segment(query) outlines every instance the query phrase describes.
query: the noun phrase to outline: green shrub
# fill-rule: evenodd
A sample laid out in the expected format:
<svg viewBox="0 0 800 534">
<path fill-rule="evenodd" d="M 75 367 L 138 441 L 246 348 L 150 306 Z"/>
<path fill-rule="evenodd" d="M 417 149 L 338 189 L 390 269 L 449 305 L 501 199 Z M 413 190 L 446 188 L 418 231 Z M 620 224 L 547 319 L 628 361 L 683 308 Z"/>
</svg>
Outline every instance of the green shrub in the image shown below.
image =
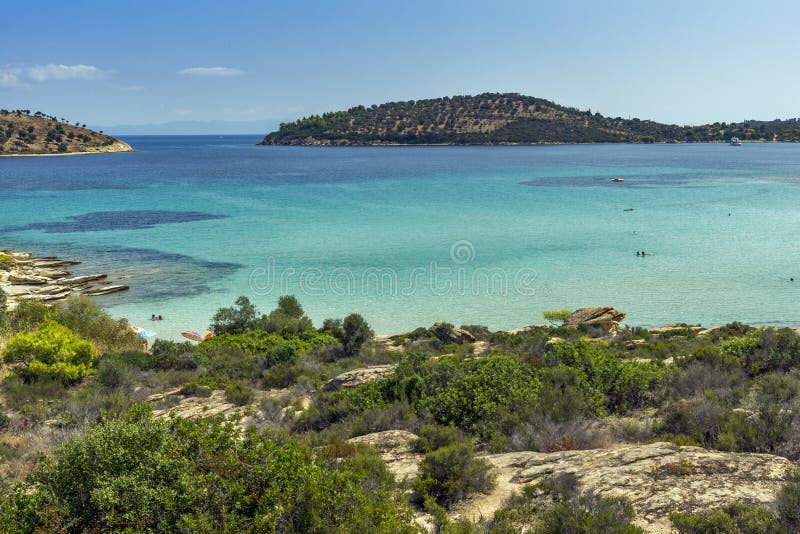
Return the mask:
<svg viewBox="0 0 800 534">
<path fill-rule="evenodd" d="M 57 322 L 66 326 L 81 338 L 91 341 L 101 354 L 121 351 L 138 350 L 142 349 L 142 340 L 130 327 L 126 319 L 115 319 L 101 309 L 93 302 L 85 298 L 72 298 L 52 308 L 51 317 Z"/>
<path fill-rule="evenodd" d="M 337 338 L 342 344 L 343 356 L 353 356 L 358 353 L 361 347 L 366 341 L 374 336 L 374 333 L 364 318 L 359 314 L 354 314 L 349 315 L 342 320 L 336 319 L 326 319 L 321 330 Z"/>
<path fill-rule="evenodd" d="M 193 380 L 183 385 L 178 392 L 178 395 L 194 397 L 210 397 L 213 391 L 212 387 L 195 380 Z"/>
<path fill-rule="evenodd" d="M 1 432 L 7 429 L 10 425 L 10 419 L 8 415 L 4 412 L 3 407 L 0 403 L 0 432 Z"/>
<path fill-rule="evenodd" d="M 243 406 L 251 403 L 254 399 L 254 395 L 251 389 L 244 385 L 239 383 L 235 383 L 228 385 L 225 389 L 225 393 L 226 401 L 239 406 Z"/>
<path fill-rule="evenodd" d="M 495 486 L 495 477 L 491 470 L 491 465 L 487 460 L 474 458 L 473 445 L 471 441 L 461 441 L 443 447 L 427 453 L 421 462 L 419 468 L 419 477 L 413 481 L 414 498 L 417 502 L 424 503 L 427 498 L 431 498 L 438 504 L 447 508 L 473 494 L 479 492 L 488 492 Z"/>
<path fill-rule="evenodd" d="M 220 308 L 212 318 L 210 328 L 215 335 L 240 333 L 252 328 L 257 320 L 258 315 L 255 307 L 246 296 L 239 296 L 235 302 L 235 306 L 227 308 Z"/>
<path fill-rule="evenodd" d="M 713 510 L 695 514 L 675 512 L 669 515 L 675 529 L 681 534 L 704 534 L 708 533 L 729 534 L 779 534 L 784 531 L 774 514 L 768 509 L 756 505 L 741 503 L 736 503 Z"/>
<path fill-rule="evenodd" d="M 786 529 L 790 532 L 800 532 L 800 469 L 795 468 L 777 495 L 776 504 L 776 508 L 781 522 Z"/>
<path fill-rule="evenodd" d="M 14 369 L 14 373 L 23 378 L 27 382 L 42 380 L 57 380 L 66 385 L 71 384 L 92 373 L 92 359 L 96 353 L 92 343 L 79 339 L 69 328 L 47 319 L 36 332 L 16 334 L 8 343 L 4 352 L 5 363 L 18 364 Z"/>
<path fill-rule="evenodd" d="M 542 313 L 544 319 L 548 321 L 550 324 L 555 325 L 564 323 L 571 314 L 570 310 L 562 310 L 558 311 L 546 311 Z"/>
<path fill-rule="evenodd" d="M 630 523 L 635 517 L 635 512 L 629 501 L 623 497 L 602 497 L 589 493 L 580 496 L 570 501 L 558 502 L 543 511 L 540 516 L 541 527 L 537 532 L 543 534 L 579 533 L 584 534 L 643 534 L 644 530 Z"/>
<path fill-rule="evenodd" d="M 421 453 L 426 453 L 464 441 L 466 439 L 463 434 L 459 429 L 450 426 L 430 425 L 426 425 L 419 431 L 419 437 L 410 443 L 412 450 Z"/>
<path fill-rule="evenodd" d="M 326 533 L 373 532 L 380 534 L 420 532 L 390 473 L 377 454 L 358 449 L 341 458 L 329 458 L 292 439 L 251 432 L 242 434 L 236 425 L 215 421 L 157 420 L 138 407 L 121 420 L 109 421 L 92 429 L 57 450 L 52 460 L 43 460 L 29 482 L 7 490 L 0 498 L 0 530 L 11 532 L 243 532 Z"/>
<path fill-rule="evenodd" d="M 297 379 L 305 372 L 305 368 L 301 363 L 285 362 L 281 362 L 274 365 L 262 373 L 262 380 L 266 388 L 286 388 L 297 382 Z"/>
<path fill-rule="evenodd" d="M 474 336 L 476 340 L 483 341 L 488 341 L 491 337 L 492 333 L 489 328 L 483 325 L 461 325 L 460 328 L 467 331 Z"/>
<path fill-rule="evenodd" d="M 50 313 L 50 309 L 44 304 L 36 300 L 23 299 L 18 304 L 14 312 L 10 314 L 9 326 L 13 332 L 28 332 L 33 330 L 43 323 Z"/>
</svg>

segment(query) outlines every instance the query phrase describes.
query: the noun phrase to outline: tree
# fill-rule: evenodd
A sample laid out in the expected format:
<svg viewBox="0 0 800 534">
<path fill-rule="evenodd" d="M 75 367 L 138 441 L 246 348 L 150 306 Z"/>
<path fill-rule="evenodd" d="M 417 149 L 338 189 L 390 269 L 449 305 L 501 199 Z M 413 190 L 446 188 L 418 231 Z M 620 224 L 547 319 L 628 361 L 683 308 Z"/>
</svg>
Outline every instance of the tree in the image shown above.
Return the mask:
<svg viewBox="0 0 800 534">
<path fill-rule="evenodd" d="M 36 332 L 18 334 L 9 341 L 4 352 L 5 363 L 22 364 L 13 371 L 26 382 L 48 379 L 60 381 L 66 385 L 73 383 L 92 373 L 92 359 L 96 353 L 94 346 L 88 341 L 80 339 L 68 328 L 51 320 L 46 320 Z"/>
<path fill-rule="evenodd" d="M 252 328 L 257 319 L 257 310 L 247 297 L 241 296 L 236 299 L 234 307 L 220 308 L 212 318 L 210 329 L 217 335 L 228 333 L 240 333 Z"/>
<path fill-rule="evenodd" d="M 347 316 L 342 322 L 342 341 L 345 353 L 349 356 L 358 353 L 361 347 L 366 341 L 374 336 L 374 332 L 369 326 L 366 320 L 359 314 L 354 313 Z"/>
</svg>

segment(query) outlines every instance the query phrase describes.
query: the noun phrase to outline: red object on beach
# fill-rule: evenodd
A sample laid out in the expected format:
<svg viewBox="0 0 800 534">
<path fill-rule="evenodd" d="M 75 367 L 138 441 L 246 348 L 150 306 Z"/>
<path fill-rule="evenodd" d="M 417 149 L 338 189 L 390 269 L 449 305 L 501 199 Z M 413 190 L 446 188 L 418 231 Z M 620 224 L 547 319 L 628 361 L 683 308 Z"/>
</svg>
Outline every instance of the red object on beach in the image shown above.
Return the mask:
<svg viewBox="0 0 800 534">
<path fill-rule="evenodd" d="M 197 332 L 193 331 L 185 331 L 180 334 L 184 337 L 191 340 L 200 342 L 204 340 L 202 335 Z"/>
<path fill-rule="evenodd" d="M 204 338 L 206 340 L 210 339 L 214 334 L 211 332 L 207 332 Z"/>
</svg>

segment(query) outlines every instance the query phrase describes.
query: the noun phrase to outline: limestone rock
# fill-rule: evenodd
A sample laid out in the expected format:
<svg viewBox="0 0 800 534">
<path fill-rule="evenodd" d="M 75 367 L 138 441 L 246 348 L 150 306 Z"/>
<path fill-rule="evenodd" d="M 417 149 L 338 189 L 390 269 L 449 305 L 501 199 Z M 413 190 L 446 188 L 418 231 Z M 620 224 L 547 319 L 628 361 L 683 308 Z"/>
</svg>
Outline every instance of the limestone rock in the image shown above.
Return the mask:
<svg viewBox="0 0 800 534">
<path fill-rule="evenodd" d="M 380 452 L 383 459 L 398 481 L 406 478 L 410 480 L 416 477 L 418 472 L 418 465 L 424 456 L 413 451 L 410 446 L 411 441 L 415 440 L 418 436 L 411 432 L 403 430 L 388 430 L 351 438 L 349 442 L 372 445 Z"/>
<path fill-rule="evenodd" d="M 602 495 L 620 495 L 629 499 L 637 514 L 635 523 L 646 531 L 665 534 L 672 531 L 669 515 L 673 511 L 700 512 L 736 502 L 746 502 L 768 506 L 773 505 L 776 495 L 792 468 L 792 464 L 787 458 L 765 454 L 720 452 L 696 447 L 683 447 L 668 443 L 661 442 L 644 445 L 629 445 L 611 449 L 580 450 L 545 453 L 528 451 L 483 455 L 494 466 L 498 485 L 488 494 L 480 494 L 454 508 L 449 514 L 451 518 L 462 517 L 472 519 L 491 518 L 512 494 L 521 492 L 524 486 L 537 483 L 552 475 L 570 473 L 576 476 L 580 491 L 590 491 Z M 393 473 L 400 479 L 416 475 L 418 462 L 424 457 L 410 449 L 409 443 L 417 436 L 407 431 L 391 430 L 352 438 L 351 442 L 371 444 L 377 448 Z M 429 526 L 433 523 L 430 517 L 420 513 L 417 518 L 419 524 Z"/>
<path fill-rule="evenodd" d="M 88 296 L 95 296 L 104 295 L 117 292 L 129 290 L 129 286 L 125 285 L 110 285 L 106 286 L 88 290 L 82 292 L 81 295 Z"/>
<path fill-rule="evenodd" d="M 326 389 L 335 391 L 355 387 L 370 382 L 380 380 L 394 374 L 397 364 L 388 364 L 386 365 L 379 365 L 362 368 L 357 369 L 343 373 L 328 381 L 325 386 Z"/>
<path fill-rule="evenodd" d="M 617 326 L 624 318 L 625 314 L 611 307 L 586 307 L 575 311 L 564 321 L 564 326 L 571 328 L 576 328 L 581 325 L 598 326 L 608 331 L 615 330 Z"/>
<path fill-rule="evenodd" d="M 476 340 L 474 336 L 469 332 L 459 328 L 447 326 L 440 322 L 437 322 L 429 329 L 438 339 L 444 343 L 453 343 L 457 344 L 470 343 L 474 343 Z"/>
<path fill-rule="evenodd" d="M 583 492 L 589 490 L 602 495 L 622 495 L 630 500 L 637 513 L 636 523 L 648 532 L 671 532 L 669 514 L 674 511 L 698 512 L 735 502 L 747 502 L 770 506 L 773 502 L 777 492 L 793 465 L 784 457 L 762 454 L 717 452 L 697 447 L 681 447 L 666 442 L 618 448 L 548 453 L 525 452 L 490 455 L 486 457 L 499 471 L 498 491 L 520 490 L 523 485 L 537 482 L 553 474 L 572 473 L 576 476 Z M 487 514 L 489 505 L 497 501 L 490 496 L 478 496 L 470 505 L 470 511 Z"/>
</svg>

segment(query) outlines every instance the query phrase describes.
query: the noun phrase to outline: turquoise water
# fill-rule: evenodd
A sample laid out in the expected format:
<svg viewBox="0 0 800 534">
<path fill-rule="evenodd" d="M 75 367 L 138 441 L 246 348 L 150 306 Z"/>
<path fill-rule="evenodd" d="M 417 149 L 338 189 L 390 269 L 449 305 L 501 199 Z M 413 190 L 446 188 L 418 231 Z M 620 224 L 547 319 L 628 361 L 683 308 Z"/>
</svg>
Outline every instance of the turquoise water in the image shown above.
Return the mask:
<svg viewBox="0 0 800 534">
<path fill-rule="evenodd" d="M 541 321 L 541 311 L 608 304 L 628 313 L 627 324 L 654 325 L 678 320 L 711 325 L 734 321 L 800 326 L 800 144 L 605 146 L 320 148 L 254 146 L 257 137 L 169 137 L 126 137 L 138 153 L 44 158 L 0 158 L 0 246 L 83 259 L 80 272 L 109 271 L 132 286 L 129 292 L 97 299 L 113 313 L 172 339 L 185 329 L 204 329 L 214 311 L 243 293 L 267 311 L 282 293 L 296 294 L 314 321 L 359 311 L 380 333 L 391 333 L 441 320 L 507 329 Z M 152 313 L 164 315 L 164 322 L 150 323 Z M 635 251 L 646 250 L 652 256 L 636 257 Z"/>
</svg>

